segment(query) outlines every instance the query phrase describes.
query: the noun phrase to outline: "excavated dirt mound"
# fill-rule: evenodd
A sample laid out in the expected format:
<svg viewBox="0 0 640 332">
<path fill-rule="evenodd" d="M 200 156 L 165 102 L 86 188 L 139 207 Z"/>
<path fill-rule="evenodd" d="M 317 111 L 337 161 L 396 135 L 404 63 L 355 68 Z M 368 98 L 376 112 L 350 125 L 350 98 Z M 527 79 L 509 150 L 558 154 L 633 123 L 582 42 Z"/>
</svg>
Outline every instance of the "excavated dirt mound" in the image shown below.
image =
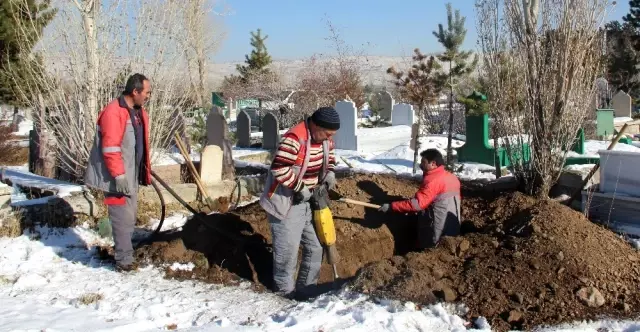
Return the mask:
<svg viewBox="0 0 640 332">
<path fill-rule="evenodd" d="M 602 317 L 634 317 L 640 307 L 640 295 L 637 291 L 640 280 L 640 255 L 628 244 L 613 233 L 587 220 L 579 213 L 552 201 L 538 201 L 518 193 L 502 194 L 468 189 L 463 191 L 462 233 L 459 237 L 445 238 L 437 248 L 421 252 L 411 252 L 415 237 L 416 218 L 410 215 L 382 214 L 371 208 L 335 202 L 331 206 L 336 228 L 340 258 L 338 268 L 340 283 L 351 282 L 355 289 L 373 296 L 413 301 L 420 304 L 430 304 L 438 301 L 459 302 L 469 306 L 467 319 L 485 316 L 496 330 L 528 329 L 538 325 Z M 137 249 L 138 262 L 169 266 L 174 263 L 194 263 L 193 271 L 175 271 L 167 267 L 167 277 L 230 284 L 245 280 L 253 281 L 256 289 L 262 290 L 271 288 L 272 259 L 270 230 L 265 213 L 256 203 L 228 213 L 205 216 L 205 223 L 193 218 L 178 231 L 163 234 L 150 245 Z M 347 198 L 378 204 L 414 195 L 418 182 L 381 175 L 356 175 L 339 181 L 337 192 Z M 323 263 L 318 293 L 333 289 L 331 267 Z"/>
<path fill-rule="evenodd" d="M 540 201 L 515 193 L 493 200 L 470 198 L 463 203 L 465 221 L 471 233 L 456 238 L 445 238 L 437 248 L 423 252 L 416 252 L 368 265 L 360 271 L 354 283 L 355 289 L 377 296 L 408 300 L 426 304 L 438 301 L 461 302 L 469 306 L 468 319 L 484 315 L 495 330 L 529 329 L 538 325 L 602 317 L 634 317 L 638 311 L 640 296 L 637 291 L 640 280 L 640 255 L 630 245 L 610 231 L 592 223 L 579 213 L 552 201 Z"/>
<path fill-rule="evenodd" d="M 209 264 L 193 263 L 197 267 L 191 271 L 174 271 L 167 267 L 167 276 L 182 279 L 189 278 L 218 283 L 232 284 L 244 280 L 252 280 L 258 289 L 271 288 L 272 264 L 271 237 L 266 214 L 258 204 L 253 204 L 225 214 L 202 215 L 206 222 L 193 218 L 184 225 L 180 231 L 162 234 L 154 243 L 137 249 L 136 254 L 139 262 L 169 265 L 175 262 L 186 263 L 194 260 L 201 262 L 204 256 Z M 406 254 L 415 222 L 411 216 L 401 217 L 404 221 L 398 221 L 398 217 L 381 214 L 374 209 L 348 205 L 340 202 L 332 202 L 332 209 L 337 235 L 337 246 L 340 258 L 338 273 L 341 278 L 338 285 L 347 281 L 364 265 L 389 258 L 396 254 Z M 375 203 L 381 203 L 395 197 L 389 197 L 385 191 L 390 187 L 392 193 L 409 197 L 414 194 L 417 187 L 416 182 L 375 175 L 361 175 L 340 180 L 336 192 L 352 199 Z M 333 271 L 331 265 L 323 264 L 317 294 L 333 289 Z M 226 233 L 232 234 L 232 238 L 221 235 L 219 229 Z"/>
</svg>

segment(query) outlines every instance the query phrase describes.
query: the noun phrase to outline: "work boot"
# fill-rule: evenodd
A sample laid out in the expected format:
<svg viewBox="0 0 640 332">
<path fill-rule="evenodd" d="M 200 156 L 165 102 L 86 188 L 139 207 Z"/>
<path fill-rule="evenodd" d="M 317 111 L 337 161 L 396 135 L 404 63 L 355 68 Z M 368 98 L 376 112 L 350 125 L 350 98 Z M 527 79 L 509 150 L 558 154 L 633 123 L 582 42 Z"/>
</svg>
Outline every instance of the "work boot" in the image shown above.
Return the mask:
<svg viewBox="0 0 640 332">
<path fill-rule="evenodd" d="M 136 262 L 132 262 L 134 263 L 124 265 L 117 262 L 115 268 L 116 272 L 124 273 L 127 272 L 135 271 L 138 269 L 138 265 Z"/>
<path fill-rule="evenodd" d="M 296 298 L 296 293 L 297 292 L 293 291 L 288 293 L 282 292 L 276 292 L 274 293 L 286 299 L 291 300 L 295 300 Z"/>
</svg>

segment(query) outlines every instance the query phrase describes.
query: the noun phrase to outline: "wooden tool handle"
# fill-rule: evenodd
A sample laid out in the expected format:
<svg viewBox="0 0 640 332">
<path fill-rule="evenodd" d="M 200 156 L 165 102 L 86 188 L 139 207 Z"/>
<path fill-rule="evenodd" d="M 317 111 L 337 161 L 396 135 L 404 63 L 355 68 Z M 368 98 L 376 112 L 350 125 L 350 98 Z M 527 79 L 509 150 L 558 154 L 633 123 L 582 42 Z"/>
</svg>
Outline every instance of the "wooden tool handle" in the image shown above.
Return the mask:
<svg viewBox="0 0 640 332">
<path fill-rule="evenodd" d="M 373 204 L 355 200 L 350 199 L 346 198 L 340 198 L 338 201 L 351 204 L 359 205 L 372 208 L 378 209 L 382 206 L 374 204 Z"/>
<path fill-rule="evenodd" d="M 184 159 L 197 187 L 209 205 L 211 200 L 209 195 L 204 186 L 200 180 L 199 174 L 197 170 L 193 164 L 186 148 L 183 142 L 178 133 L 175 133 L 174 137 L 178 148 Z M 211 205 L 210 208 L 214 208 Z"/>
</svg>

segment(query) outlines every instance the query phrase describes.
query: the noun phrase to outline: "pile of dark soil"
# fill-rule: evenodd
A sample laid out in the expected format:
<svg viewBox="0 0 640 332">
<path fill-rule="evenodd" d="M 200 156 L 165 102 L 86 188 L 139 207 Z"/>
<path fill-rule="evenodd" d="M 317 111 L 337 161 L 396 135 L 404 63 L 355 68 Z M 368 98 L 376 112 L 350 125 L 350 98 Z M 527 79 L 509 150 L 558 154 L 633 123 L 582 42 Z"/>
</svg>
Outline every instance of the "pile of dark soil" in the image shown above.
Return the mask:
<svg viewBox="0 0 640 332">
<path fill-rule="evenodd" d="M 382 214 L 370 208 L 333 202 L 332 208 L 337 234 L 337 245 L 341 260 L 337 266 L 342 283 L 351 282 L 355 289 L 373 296 L 413 301 L 422 304 L 430 304 L 438 301 L 461 302 L 469 306 L 468 319 L 484 315 L 497 330 L 529 328 L 539 325 L 602 317 L 633 317 L 640 307 L 640 294 L 636 293 L 640 280 L 640 256 L 631 246 L 611 232 L 589 221 L 579 213 L 552 201 L 540 201 L 515 193 L 498 195 L 474 190 L 463 190 L 463 234 L 459 237 L 443 239 L 438 248 L 422 252 L 412 252 L 416 223 L 412 215 Z M 162 235 L 155 243 L 136 250 L 139 262 L 164 264 L 193 262 L 196 267 L 193 271 L 173 271 L 167 268 L 167 276 L 180 279 L 196 279 L 216 283 L 232 284 L 242 281 L 252 281 L 257 289 L 269 289 L 271 285 L 272 259 L 270 230 L 265 213 L 256 203 L 231 212 L 206 216 L 206 223 L 193 218 L 179 231 Z M 383 175 L 356 175 L 339 181 L 337 192 L 345 197 L 378 204 L 412 196 L 418 186 L 416 182 Z M 332 289 L 332 268 L 323 263 L 318 293 Z M 222 235 L 216 228 L 232 234 L 231 238 Z"/>
<path fill-rule="evenodd" d="M 637 291 L 640 280 L 640 255 L 626 242 L 611 232 L 589 221 L 581 214 L 553 201 L 539 201 L 515 192 L 493 200 L 469 197 L 463 205 L 468 233 L 463 236 L 444 239 L 437 248 L 423 252 L 416 252 L 371 264 L 362 269 L 354 282 L 354 289 L 377 296 L 414 301 L 425 304 L 441 301 L 465 303 L 469 308 L 468 319 L 485 316 L 495 330 L 529 329 L 539 325 L 602 317 L 634 317 L 639 310 L 640 296 Z"/>
</svg>

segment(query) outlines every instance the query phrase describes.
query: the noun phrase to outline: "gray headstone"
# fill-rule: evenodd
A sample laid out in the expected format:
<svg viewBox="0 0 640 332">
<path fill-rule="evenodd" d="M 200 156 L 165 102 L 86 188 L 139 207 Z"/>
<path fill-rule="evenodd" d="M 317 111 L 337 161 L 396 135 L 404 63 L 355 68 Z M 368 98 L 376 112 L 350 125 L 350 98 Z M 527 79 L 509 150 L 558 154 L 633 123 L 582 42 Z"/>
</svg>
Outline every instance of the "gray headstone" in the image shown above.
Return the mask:
<svg viewBox="0 0 640 332">
<path fill-rule="evenodd" d="M 392 115 L 392 125 L 394 126 L 401 125 L 405 125 L 410 126 L 414 124 L 415 118 L 415 113 L 412 105 L 402 103 L 394 105 Z"/>
<path fill-rule="evenodd" d="M 237 147 L 249 147 L 250 145 L 251 124 L 251 120 L 248 114 L 244 110 L 239 112 L 237 118 L 236 123 L 236 127 Z"/>
<path fill-rule="evenodd" d="M 335 148 L 340 149 L 358 151 L 357 126 L 357 110 L 353 102 L 345 101 L 337 101 L 335 108 L 339 115 L 340 121 L 340 128 L 334 136 Z"/>
<path fill-rule="evenodd" d="M 271 113 L 266 113 L 262 120 L 263 136 L 263 149 L 272 150 L 276 149 L 280 139 L 279 130 L 279 126 L 278 119 Z"/>
<path fill-rule="evenodd" d="M 632 99 L 628 94 L 623 91 L 619 91 L 613 98 L 611 102 L 615 117 L 631 117 L 632 105 Z"/>
<path fill-rule="evenodd" d="M 379 93 L 379 98 L 380 116 L 385 119 L 387 120 L 391 120 L 392 116 L 392 111 L 394 102 L 393 98 L 390 93 L 386 91 L 383 91 Z"/>
<path fill-rule="evenodd" d="M 207 117 L 206 125 L 207 137 L 207 145 L 214 145 L 223 148 L 225 138 L 227 130 L 227 125 L 226 121 L 224 117 L 220 112 L 218 107 L 213 107 Z"/>
</svg>

